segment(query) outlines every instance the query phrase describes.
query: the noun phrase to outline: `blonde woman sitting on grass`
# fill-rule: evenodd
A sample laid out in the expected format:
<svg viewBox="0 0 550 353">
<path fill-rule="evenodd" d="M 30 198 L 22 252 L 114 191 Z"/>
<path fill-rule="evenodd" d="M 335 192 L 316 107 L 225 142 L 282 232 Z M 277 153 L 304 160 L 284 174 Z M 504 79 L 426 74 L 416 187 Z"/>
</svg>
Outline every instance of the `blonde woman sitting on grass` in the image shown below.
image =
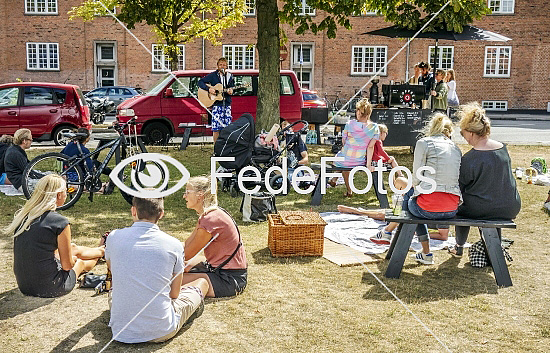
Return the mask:
<svg viewBox="0 0 550 353">
<path fill-rule="evenodd" d="M 206 279 L 210 285 L 206 297 L 228 297 L 238 295 L 245 289 L 247 282 L 247 264 L 245 251 L 237 224 L 227 212 L 218 207 L 217 194 L 211 192 L 211 179 L 208 175 L 189 178 L 184 196 L 187 208 L 195 210 L 199 216 L 196 227 L 184 244 L 184 253 L 185 261 L 193 260 L 185 268 L 183 279 L 183 285 L 200 278 Z M 203 250 L 207 261 L 202 262 L 196 255 L 209 241 L 213 241 Z"/>
<path fill-rule="evenodd" d="M 41 297 L 57 297 L 69 293 L 74 287 L 78 276 L 82 273 L 91 270 L 96 264 L 99 258 L 104 256 L 104 245 L 94 248 L 79 246 L 71 243 L 71 232 L 69 220 L 56 212 L 56 208 L 62 205 L 67 197 L 65 180 L 58 175 L 50 174 L 41 179 L 37 184 L 32 196 L 16 214 L 11 224 L 5 230 L 6 234 L 14 234 L 14 272 L 20 291 L 25 295 Z"/>
</svg>

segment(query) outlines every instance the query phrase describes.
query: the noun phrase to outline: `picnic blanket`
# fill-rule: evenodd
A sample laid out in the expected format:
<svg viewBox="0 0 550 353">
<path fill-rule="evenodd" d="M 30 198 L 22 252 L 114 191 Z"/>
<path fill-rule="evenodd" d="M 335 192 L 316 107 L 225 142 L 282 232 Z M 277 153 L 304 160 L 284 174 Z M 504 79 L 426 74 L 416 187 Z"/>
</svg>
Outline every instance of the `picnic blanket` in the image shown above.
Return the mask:
<svg viewBox="0 0 550 353">
<path fill-rule="evenodd" d="M 18 190 L 12 185 L 0 185 L 0 192 L 1 192 L 8 196 L 23 196 L 24 194 Z"/>
<path fill-rule="evenodd" d="M 383 253 L 389 249 L 389 245 L 382 245 L 373 243 L 369 238 L 376 235 L 379 230 L 384 227 L 387 223 L 382 221 L 375 220 L 366 216 L 355 215 L 336 212 L 326 212 L 319 215 L 328 223 L 325 228 L 324 237 L 335 242 L 349 246 L 366 254 L 378 254 Z M 447 241 L 430 239 L 430 250 L 441 250 L 456 244 L 454 237 L 450 236 Z M 414 251 L 419 251 L 423 248 L 415 236 L 409 248 Z M 469 247 L 469 244 L 464 245 Z"/>
</svg>

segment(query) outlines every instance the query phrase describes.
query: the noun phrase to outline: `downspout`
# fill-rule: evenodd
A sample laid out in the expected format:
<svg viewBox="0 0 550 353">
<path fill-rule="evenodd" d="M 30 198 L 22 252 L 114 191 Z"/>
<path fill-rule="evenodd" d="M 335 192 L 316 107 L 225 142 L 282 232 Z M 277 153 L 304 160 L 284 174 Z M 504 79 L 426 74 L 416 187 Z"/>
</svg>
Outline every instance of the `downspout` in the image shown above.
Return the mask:
<svg viewBox="0 0 550 353">
<path fill-rule="evenodd" d="M 202 70 L 206 69 L 205 68 L 205 39 L 206 38 L 202 37 Z M 204 23 L 205 19 L 205 14 L 203 10 L 202 15 L 202 20 Z"/>
</svg>

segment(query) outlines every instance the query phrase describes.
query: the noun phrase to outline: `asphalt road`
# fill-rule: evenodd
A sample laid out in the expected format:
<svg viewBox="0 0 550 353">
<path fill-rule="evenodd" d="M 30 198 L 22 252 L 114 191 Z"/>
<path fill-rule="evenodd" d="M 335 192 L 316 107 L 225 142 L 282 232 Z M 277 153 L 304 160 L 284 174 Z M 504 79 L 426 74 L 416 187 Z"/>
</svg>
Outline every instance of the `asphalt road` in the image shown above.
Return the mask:
<svg viewBox="0 0 550 353">
<path fill-rule="evenodd" d="M 545 145 L 550 146 L 550 120 L 545 121 L 541 120 L 528 120 L 524 119 L 518 120 L 498 120 L 494 119 L 492 122 L 492 130 L 491 137 L 496 140 L 509 144 L 534 145 Z M 32 147 L 50 147 L 54 146 L 53 142 L 34 142 Z M 467 143 L 460 135 L 459 131 L 455 132 L 454 140 L 459 143 Z M 192 138 L 191 142 L 204 142 L 201 137 Z M 87 147 L 94 148 L 98 143 L 92 140 Z M 107 117 L 106 123 L 113 121 L 114 117 Z M 172 142 L 179 143 L 181 138 L 174 138 Z"/>
</svg>

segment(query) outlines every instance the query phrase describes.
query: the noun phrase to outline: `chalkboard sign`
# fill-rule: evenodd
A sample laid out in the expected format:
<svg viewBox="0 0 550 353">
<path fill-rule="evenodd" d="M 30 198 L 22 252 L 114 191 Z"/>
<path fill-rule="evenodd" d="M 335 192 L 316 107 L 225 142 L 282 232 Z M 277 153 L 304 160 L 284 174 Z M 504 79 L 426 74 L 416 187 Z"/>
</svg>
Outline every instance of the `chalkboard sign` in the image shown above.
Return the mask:
<svg viewBox="0 0 550 353">
<path fill-rule="evenodd" d="M 409 146 L 414 147 L 416 143 L 418 133 L 423 127 L 425 122 L 432 112 L 430 110 L 418 109 L 374 109 L 371 117 L 372 121 L 386 125 L 389 131 L 388 136 L 384 142 L 384 146 Z"/>
</svg>

